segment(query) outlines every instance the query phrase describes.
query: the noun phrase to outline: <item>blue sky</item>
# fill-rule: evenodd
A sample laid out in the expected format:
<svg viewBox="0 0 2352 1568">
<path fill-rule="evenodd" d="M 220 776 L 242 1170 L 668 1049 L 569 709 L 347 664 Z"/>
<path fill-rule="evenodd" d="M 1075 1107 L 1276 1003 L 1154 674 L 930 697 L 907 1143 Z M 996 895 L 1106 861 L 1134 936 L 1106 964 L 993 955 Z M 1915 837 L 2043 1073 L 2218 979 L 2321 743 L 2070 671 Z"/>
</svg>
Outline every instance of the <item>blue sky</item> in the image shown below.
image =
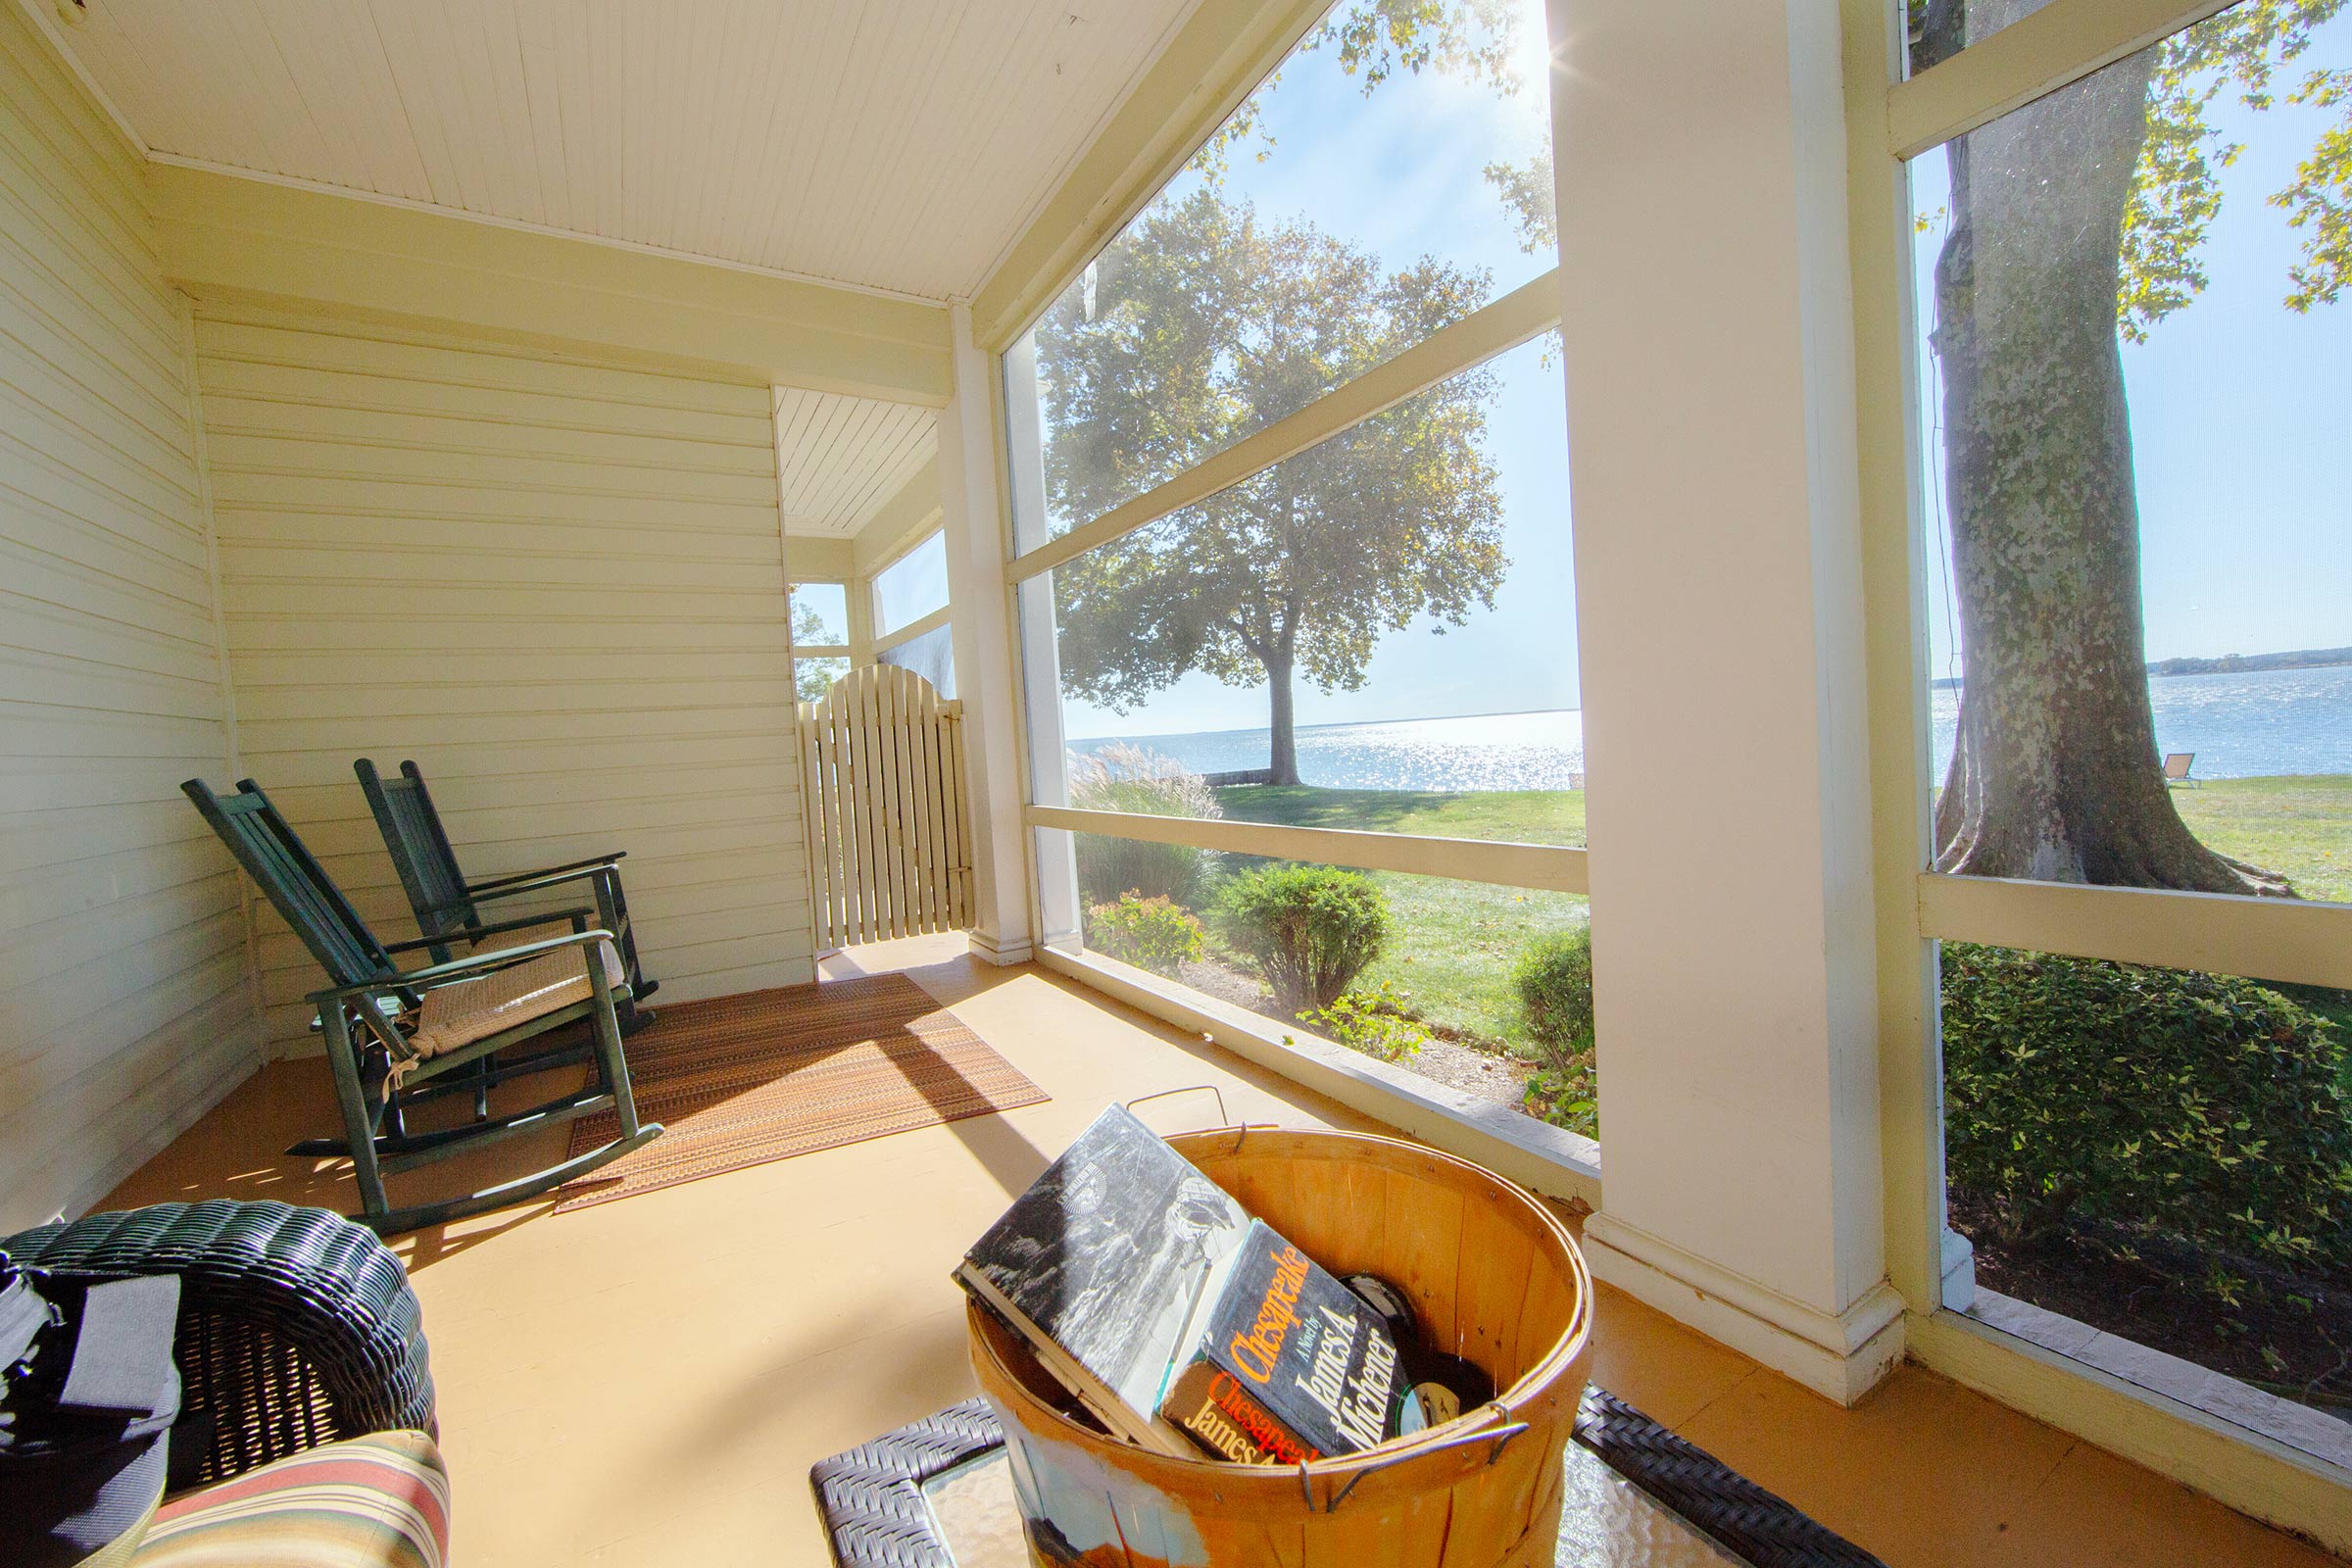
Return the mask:
<svg viewBox="0 0 2352 1568">
<path fill-rule="evenodd" d="M 2296 243 L 2280 213 L 2263 204 L 2312 143 L 2322 117 L 2290 108 L 2254 116 L 2230 107 L 2220 118 L 2246 152 L 2225 177 L 2224 211 L 2208 242 L 2208 291 L 2125 354 L 2139 470 L 2150 658 L 2352 644 L 2352 302 L 2298 318 L 2279 304 Z M 1507 101 L 1485 87 L 1435 75 L 1393 77 L 1367 98 L 1326 51 L 1292 60 L 1265 98 L 1263 122 L 1276 141 L 1263 163 L 1238 149 L 1225 189 L 1270 216 L 1305 220 L 1400 267 L 1424 254 L 1492 270 L 1497 294 L 1540 273 L 1553 258 L 1526 254 L 1482 168 L 1492 160 L 1522 161 L 1548 131 L 1540 80 Z M 1501 474 L 1509 569 L 1494 608 L 1440 635 L 1426 622 L 1385 638 L 1358 692 L 1298 691 L 1298 720 L 1308 725 L 1578 706 L 1564 400 L 1559 368 L 1537 343 L 1497 361 L 1504 388 L 1490 413 L 1488 444 Z M 1193 674 L 1123 716 L 1068 700 L 1064 732 L 1074 737 L 1250 728 L 1265 723 L 1265 696 Z M 1927 606 L 1936 673 L 1951 666 L 1948 600 L 1940 569 L 1931 568 Z M 2329 24 L 2304 65 L 2343 65 L 2352 55 L 2352 15 Z M 1917 206 L 1930 212 L 1943 205 L 1943 154 L 1936 151 L 1914 165 Z M 1541 6 L 1529 6 L 1527 65 L 1540 63 Z M 1924 476 L 1934 538 L 1938 491 L 1932 441 Z M 1918 245 L 1923 283 L 1934 264 L 1936 235 Z"/>
</svg>

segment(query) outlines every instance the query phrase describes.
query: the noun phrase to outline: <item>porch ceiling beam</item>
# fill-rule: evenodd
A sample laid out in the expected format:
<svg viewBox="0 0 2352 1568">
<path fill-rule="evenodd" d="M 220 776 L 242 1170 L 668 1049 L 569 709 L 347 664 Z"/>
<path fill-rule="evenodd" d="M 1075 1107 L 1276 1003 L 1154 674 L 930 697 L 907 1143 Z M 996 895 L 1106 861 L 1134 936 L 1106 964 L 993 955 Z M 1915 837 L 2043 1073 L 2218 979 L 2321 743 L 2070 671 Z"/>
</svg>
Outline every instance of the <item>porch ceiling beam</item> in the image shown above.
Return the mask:
<svg viewBox="0 0 2352 1568">
<path fill-rule="evenodd" d="M 783 546 L 787 572 L 793 582 L 833 581 L 848 583 L 856 573 L 851 540 L 837 536 L 798 535 L 787 531 Z"/>
<path fill-rule="evenodd" d="M 853 538 L 854 568 L 859 576 L 870 576 L 891 564 L 908 548 L 939 528 L 943 517 L 940 471 L 936 460 L 921 468 L 869 517 Z"/>
<path fill-rule="evenodd" d="M 2302 901 L 2157 890 L 2048 883 L 1925 873 L 1918 881 L 1920 932 L 1926 937 L 2288 983 L 2352 990 L 2352 906 Z"/>
<path fill-rule="evenodd" d="M 1587 894 L 1586 851 L 1574 848 L 1511 842 L 1490 842 L 1212 819 L 1179 818 L 1031 805 L 1024 815 L 1028 825 L 1164 844 L 1577 895 Z"/>
<path fill-rule="evenodd" d="M 1887 93 L 1888 137 L 1893 156 L 1906 160 L 1985 123 L 2226 8 L 2232 0 L 2055 0 L 1913 77 L 1892 84 Z"/>
<path fill-rule="evenodd" d="M 149 171 L 167 277 L 193 295 L 270 300 L 403 321 L 453 324 L 521 343 L 621 355 L 704 373 L 935 406 L 945 405 L 951 387 L 949 318 L 945 308 L 279 183 L 157 163 Z"/>
<path fill-rule="evenodd" d="M 972 301 L 974 334 L 983 351 L 1001 352 L 1111 236 L 1148 202 L 1283 58 L 1328 7 L 1330 0 L 1201 0 L 1072 169 L 993 269 Z"/>
</svg>

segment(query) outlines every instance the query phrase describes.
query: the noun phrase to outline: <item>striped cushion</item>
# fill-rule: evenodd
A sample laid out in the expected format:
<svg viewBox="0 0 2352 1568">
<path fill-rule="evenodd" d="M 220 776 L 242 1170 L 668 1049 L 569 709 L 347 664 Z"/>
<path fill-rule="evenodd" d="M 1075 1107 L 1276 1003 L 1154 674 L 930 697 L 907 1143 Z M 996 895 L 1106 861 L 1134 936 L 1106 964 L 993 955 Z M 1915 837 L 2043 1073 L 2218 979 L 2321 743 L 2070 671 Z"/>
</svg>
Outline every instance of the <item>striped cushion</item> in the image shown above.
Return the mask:
<svg viewBox="0 0 2352 1568">
<path fill-rule="evenodd" d="M 450 1509 L 447 1474 L 432 1440 L 421 1432 L 403 1430 L 324 1445 L 165 1503 L 128 1568 L 446 1568 Z"/>
</svg>

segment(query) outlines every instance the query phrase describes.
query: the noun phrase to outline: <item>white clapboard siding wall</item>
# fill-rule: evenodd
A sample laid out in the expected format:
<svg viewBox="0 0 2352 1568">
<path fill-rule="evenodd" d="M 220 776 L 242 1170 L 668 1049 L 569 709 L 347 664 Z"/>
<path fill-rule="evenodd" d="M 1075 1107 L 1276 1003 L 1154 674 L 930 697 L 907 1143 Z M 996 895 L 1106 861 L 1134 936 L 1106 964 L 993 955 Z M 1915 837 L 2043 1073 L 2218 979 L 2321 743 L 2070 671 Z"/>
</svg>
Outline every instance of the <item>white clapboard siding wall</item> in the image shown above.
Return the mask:
<svg viewBox="0 0 2352 1568">
<path fill-rule="evenodd" d="M 500 345 L 200 301 L 197 335 L 227 635 L 244 761 L 385 939 L 415 935 L 414 922 L 351 769 L 355 757 L 420 763 L 466 873 L 475 879 L 619 849 L 642 958 L 669 1002 L 812 980 L 770 389 L 597 364 Z M 262 979 L 273 1048 L 301 1049 L 320 972 L 272 910 L 259 919 Z"/>
<path fill-rule="evenodd" d="M 807 781 L 809 892 L 818 950 L 969 927 L 971 900 L 970 828 L 963 789 L 964 754 L 960 702 L 944 701 L 924 677 L 894 665 L 869 665 L 851 670 L 819 701 L 799 704 L 801 749 Z"/>
<path fill-rule="evenodd" d="M 235 866 L 175 788 L 183 777 L 223 771 L 231 759 L 190 386 L 185 300 L 163 281 L 136 159 L 12 5 L 0 6 L 0 1234 L 88 1205 L 248 1074 L 259 1060 L 247 933 Z"/>
</svg>

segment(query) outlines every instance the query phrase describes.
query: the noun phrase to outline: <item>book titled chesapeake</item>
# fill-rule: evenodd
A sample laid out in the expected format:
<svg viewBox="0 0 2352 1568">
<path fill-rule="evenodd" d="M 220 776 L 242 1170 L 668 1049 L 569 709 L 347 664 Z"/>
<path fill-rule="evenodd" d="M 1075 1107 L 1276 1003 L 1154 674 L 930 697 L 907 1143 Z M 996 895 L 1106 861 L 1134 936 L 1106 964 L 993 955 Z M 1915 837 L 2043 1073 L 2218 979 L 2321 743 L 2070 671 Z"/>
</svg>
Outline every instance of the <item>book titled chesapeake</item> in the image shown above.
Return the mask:
<svg viewBox="0 0 2352 1568">
<path fill-rule="evenodd" d="M 1253 1221 L 1204 1313 L 1196 1311 L 1187 1357 L 1171 1381 L 1159 1413 L 1212 1453 L 1237 1462 L 1287 1465 L 1366 1448 L 1395 1434 L 1398 1350 L 1383 1321 L 1365 1302 L 1262 1221 Z"/>
<path fill-rule="evenodd" d="M 955 1273 L 959 1284 L 1007 1322 L 1051 1372 L 1115 1436 L 1161 1452 L 1191 1456 L 1198 1451 L 1176 1426 L 1155 1418 L 1173 1367 L 1189 1343 L 1190 1321 L 1251 1227 L 1248 1214 L 1225 1193 L 1125 1108 L 1114 1104 L 1100 1115 L 974 1245 Z"/>
</svg>

